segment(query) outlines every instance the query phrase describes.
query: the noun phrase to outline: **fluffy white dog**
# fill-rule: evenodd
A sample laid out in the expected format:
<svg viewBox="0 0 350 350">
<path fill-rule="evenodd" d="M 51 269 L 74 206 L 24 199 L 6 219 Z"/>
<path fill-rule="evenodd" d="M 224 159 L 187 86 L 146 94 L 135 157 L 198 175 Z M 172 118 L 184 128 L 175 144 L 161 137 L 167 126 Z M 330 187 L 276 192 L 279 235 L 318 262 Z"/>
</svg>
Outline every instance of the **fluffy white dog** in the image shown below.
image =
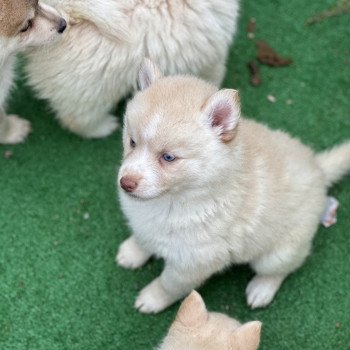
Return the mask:
<svg viewBox="0 0 350 350">
<path fill-rule="evenodd" d="M 253 308 L 262 307 L 269 304 L 285 278 L 302 265 L 308 254 L 322 214 L 325 208 L 327 188 L 350 170 L 350 142 L 315 155 L 313 151 L 282 131 L 274 131 L 256 122 L 240 118 L 240 108 L 238 92 L 234 90 L 219 90 L 211 85 L 193 77 L 179 76 L 162 78 L 158 69 L 148 61 L 142 70 L 140 84 L 142 89 L 128 105 L 125 117 L 124 142 L 124 160 L 119 172 L 120 197 L 121 205 L 131 225 L 133 235 L 121 245 L 117 257 L 118 264 L 127 268 L 139 268 L 153 255 L 164 258 L 165 268 L 161 275 L 140 292 L 135 305 L 141 312 L 150 313 L 162 310 L 200 285 L 213 274 L 223 270 L 232 264 L 248 263 L 256 273 L 246 290 L 248 304 Z"/>
<path fill-rule="evenodd" d="M 38 0 L 0 0 L 0 143 L 9 144 L 22 142 L 30 131 L 30 126 L 29 122 L 16 116 L 6 116 L 4 109 L 4 105 L 10 89 L 13 83 L 14 77 L 15 57 L 16 53 L 30 47 L 37 47 L 51 43 L 59 37 L 64 31 L 67 25 L 65 20 L 61 18 L 55 9 L 43 4 L 38 4 Z"/>
<path fill-rule="evenodd" d="M 225 71 L 225 63 L 229 47 L 236 30 L 239 4 L 237 0 L 48 0 L 48 3 L 56 7 L 69 21 L 70 26 L 64 35 L 64 39 L 48 50 L 33 50 L 28 56 L 29 61 L 27 69 L 30 82 L 41 98 L 48 99 L 62 125 L 73 132 L 82 136 L 95 138 L 107 136 L 117 128 L 117 119 L 109 113 L 120 99 L 136 87 L 138 71 L 144 57 L 149 57 L 159 65 L 163 71 L 169 74 L 180 73 L 190 73 L 208 80 L 217 85 L 221 84 Z"/>
</svg>

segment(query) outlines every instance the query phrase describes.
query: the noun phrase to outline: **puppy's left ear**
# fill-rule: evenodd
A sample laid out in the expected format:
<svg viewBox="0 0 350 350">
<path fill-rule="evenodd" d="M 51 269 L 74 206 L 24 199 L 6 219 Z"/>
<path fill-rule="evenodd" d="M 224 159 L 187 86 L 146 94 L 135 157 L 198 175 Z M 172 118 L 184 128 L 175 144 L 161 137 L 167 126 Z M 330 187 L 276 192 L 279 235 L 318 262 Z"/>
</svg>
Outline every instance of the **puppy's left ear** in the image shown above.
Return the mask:
<svg viewBox="0 0 350 350">
<path fill-rule="evenodd" d="M 145 58 L 142 65 L 140 70 L 139 75 L 138 83 L 141 90 L 145 90 L 147 88 L 163 76 L 161 72 L 157 66 L 149 59 Z"/>
<path fill-rule="evenodd" d="M 232 345 L 234 345 L 233 348 L 243 350 L 257 350 L 259 346 L 260 342 L 261 332 L 262 323 L 258 321 L 252 321 L 242 325 L 233 332 L 231 340 Z"/>
<path fill-rule="evenodd" d="M 203 107 L 203 111 L 210 123 L 212 127 L 217 133 L 221 140 L 226 143 L 230 141 L 234 138 L 235 132 L 236 127 L 237 127 L 241 112 L 240 107 L 240 101 L 239 94 L 237 90 L 229 89 L 223 89 L 214 94 L 207 102 Z"/>
<path fill-rule="evenodd" d="M 186 327 L 195 328 L 202 326 L 206 322 L 208 318 L 208 313 L 204 302 L 202 298 L 198 292 L 192 291 L 191 293 L 182 303 L 176 317 L 176 320 Z"/>
</svg>

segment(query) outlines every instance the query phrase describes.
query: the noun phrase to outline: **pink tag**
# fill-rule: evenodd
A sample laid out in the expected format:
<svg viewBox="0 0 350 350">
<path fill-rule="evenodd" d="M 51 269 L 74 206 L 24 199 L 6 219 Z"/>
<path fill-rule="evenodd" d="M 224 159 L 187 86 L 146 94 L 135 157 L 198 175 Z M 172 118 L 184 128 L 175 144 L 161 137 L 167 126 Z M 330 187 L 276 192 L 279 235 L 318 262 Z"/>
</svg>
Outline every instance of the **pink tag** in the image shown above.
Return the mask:
<svg viewBox="0 0 350 350">
<path fill-rule="evenodd" d="M 333 225 L 337 222 L 337 219 L 336 212 L 339 206 L 339 202 L 333 197 L 327 197 L 326 207 L 324 212 L 321 218 L 321 223 L 323 226 L 327 228 Z"/>
</svg>

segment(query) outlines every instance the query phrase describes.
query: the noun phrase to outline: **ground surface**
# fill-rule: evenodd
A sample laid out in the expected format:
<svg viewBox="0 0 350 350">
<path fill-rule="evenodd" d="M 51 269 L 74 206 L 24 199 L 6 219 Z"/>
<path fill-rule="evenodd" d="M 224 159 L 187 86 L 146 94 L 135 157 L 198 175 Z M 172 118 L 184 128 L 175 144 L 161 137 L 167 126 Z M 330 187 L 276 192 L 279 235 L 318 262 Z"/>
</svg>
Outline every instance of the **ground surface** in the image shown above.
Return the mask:
<svg viewBox="0 0 350 350">
<path fill-rule="evenodd" d="M 115 267 L 114 258 L 117 247 L 130 233 L 116 200 L 115 173 L 121 158 L 121 131 L 104 140 L 92 141 L 83 140 L 65 131 L 57 124 L 45 103 L 38 101 L 19 78 L 19 86 L 12 95 L 8 111 L 25 116 L 32 122 L 34 131 L 25 144 L 13 147 L 0 146 L 1 201 L 0 206 L 0 349 L 7 350 L 80 350 L 152 349 L 163 337 L 177 310 L 178 304 L 157 316 L 143 316 L 132 308 L 137 291 L 160 272 L 163 263 L 153 261 L 142 270 L 131 272 Z M 350 137 L 350 16 L 335 17 L 309 27 L 303 25 L 307 19 L 334 4 L 333 0 L 321 1 L 244 0 L 238 37 L 230 53 L 227 75 L 224 86 L 240 88 L 244 113 L 277 128 L 283 128 L 318 150 Z M 314 243 L 314 250 L 306 264 L 286 281 L 272 304 L 266 310 L 252 311 L 245 304 L 244 290 L 253 273 L 246 267 L 236 267 L 208 281 L 200 291 L 210 309 L 226 312 L 242 320 L 260 319 L 264 324 L 261 349 L 350 349 L 350 219 L 350 177 L 331 190 L 341 203 L 337 224 L 329 229 L 320 228 Z M 246 38 L 246 26 L 250 16 L 257 19 L 256 37 L 268 41 L 279 53 L 293 58 L 294 64 L 286 68 L 262 68 L 263 85 L 258 88 L 250 86 L 246 63 L 255 56 L 255 42 Z M 6 159 L 2 156 L 7 149 L 13 152 L 13 158 Z M 270 93 L 278 100 L 272 104 L 266 97 Z"/>
</svg>

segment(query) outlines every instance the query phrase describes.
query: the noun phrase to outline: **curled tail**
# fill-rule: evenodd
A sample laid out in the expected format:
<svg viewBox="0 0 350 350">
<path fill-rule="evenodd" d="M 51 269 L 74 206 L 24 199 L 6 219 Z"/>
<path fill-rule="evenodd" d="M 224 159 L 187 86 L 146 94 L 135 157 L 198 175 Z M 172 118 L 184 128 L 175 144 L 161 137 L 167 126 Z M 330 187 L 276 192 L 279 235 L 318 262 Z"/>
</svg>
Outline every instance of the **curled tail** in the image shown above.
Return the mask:
<svg viewBox="0 0 350 350">
<path fill-rule="evenodd" d="M 349 141 L 332 148 L 316 155 L 316 160 L 326 176 L 327 186 L 330 186 L 340 180 L 345 175 L 350 172 L 350 141 Z"/>
</svg>

